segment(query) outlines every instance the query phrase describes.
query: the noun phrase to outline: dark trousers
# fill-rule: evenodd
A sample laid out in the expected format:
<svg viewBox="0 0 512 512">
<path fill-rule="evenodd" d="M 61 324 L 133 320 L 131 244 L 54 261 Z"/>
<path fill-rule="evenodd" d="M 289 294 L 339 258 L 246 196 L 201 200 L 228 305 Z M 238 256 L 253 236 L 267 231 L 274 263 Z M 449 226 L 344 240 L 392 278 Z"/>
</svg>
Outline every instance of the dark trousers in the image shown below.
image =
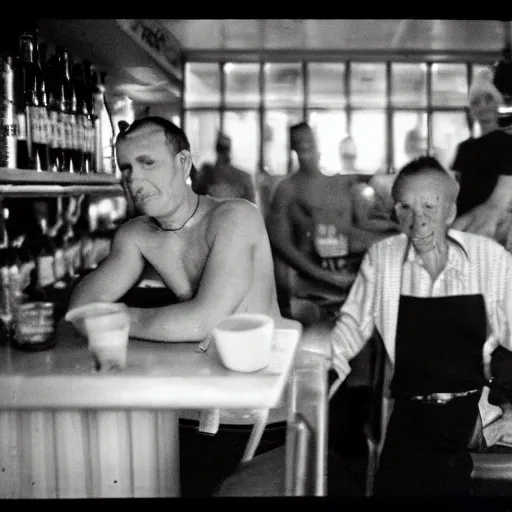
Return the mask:
<svg viewBox="0 0 512 512">
<path fill-rule="evenodd" d="M 181 497 L 211 497 L 219 485 L 238 468 L 249 439 L 252 427 L 251 425 L 221 425 L 217 434 L 213 435 L 202 434 L 197 431 L 198 422 L 189 420 L 180 420 L 180 457 Z M 284 422 L 267 426 L 257 451 L 256 456 L 285 444 L 286 428 Z"/>
<path fill-rule="evenodd" d="M 375 495 L 444 496 L 453 495 L 462 496 L 471 494 L 471 474 L 473 465 L 468 446 L 478 413 L 479 394 L 461 398 L 457 398 L 444 405 L 428 404 L 406 400 L 396 400 L 387 431 L 375 484 Z"/>
</svg>

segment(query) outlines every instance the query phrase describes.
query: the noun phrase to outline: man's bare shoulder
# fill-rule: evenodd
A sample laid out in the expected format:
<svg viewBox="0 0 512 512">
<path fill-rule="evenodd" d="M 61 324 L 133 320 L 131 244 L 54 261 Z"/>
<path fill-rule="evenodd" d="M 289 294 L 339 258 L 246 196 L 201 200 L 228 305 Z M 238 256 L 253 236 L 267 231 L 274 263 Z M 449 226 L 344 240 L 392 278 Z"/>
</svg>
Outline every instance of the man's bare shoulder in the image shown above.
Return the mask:
<svg viewBox="0 0 512 512">
<path fill-rule="evenodd" d="M 240 228 L 248 230 L 258 229 L 264 224 L 262 215 L 258 207 L 254 204 L 247 200 L 238 198 L 215 200 L 209 215 L 209 234 L 216 234 L 219 230 L 236 229 Z"/>
<path fill-rule="evenodd" d="M 115 235 L 117 239 L 129 241 L 129 240 L 136 241 L 140 241 L 151 232 L 151 227 L 148 219 L 146 215 L 142 215 L 131 219 L 122 224 L 117 230 Z"/>
</svg>

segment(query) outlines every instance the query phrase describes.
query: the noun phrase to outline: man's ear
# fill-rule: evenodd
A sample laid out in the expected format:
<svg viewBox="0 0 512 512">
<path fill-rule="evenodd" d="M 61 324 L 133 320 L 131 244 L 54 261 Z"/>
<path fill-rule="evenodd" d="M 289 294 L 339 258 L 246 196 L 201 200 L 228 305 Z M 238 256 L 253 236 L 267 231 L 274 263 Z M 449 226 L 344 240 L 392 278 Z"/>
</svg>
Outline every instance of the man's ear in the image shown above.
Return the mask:
<svg viewBox="0 0 512 512">
<path fill-rule="evenodd" d="M 189 178 L 192 166 L 192 158 L 191 154 L 189 150 L 182 150 L 175 156 L 178 160 L 179 164 L 184 176 L 185 181 Z"/>
<path fill-rule="evenodd" d="M 446 221 L 447 226 L 451 226 L 454 221 L 455 221 L 457 213 L 457 209 L 456 204 L 452 203 L 448 208 L 449 208 L 449 210 Z"/>
</svg>

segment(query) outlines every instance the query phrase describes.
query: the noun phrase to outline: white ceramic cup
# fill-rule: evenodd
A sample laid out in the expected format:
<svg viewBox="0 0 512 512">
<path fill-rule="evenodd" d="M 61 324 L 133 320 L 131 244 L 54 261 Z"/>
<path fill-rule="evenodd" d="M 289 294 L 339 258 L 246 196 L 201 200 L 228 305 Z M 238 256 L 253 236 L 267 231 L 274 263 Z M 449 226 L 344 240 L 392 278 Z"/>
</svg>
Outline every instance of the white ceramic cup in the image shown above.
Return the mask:
<svg viewBox="0 0 512 512">
<path fill-rule="evenodd" d="M 66 320 L 73 322 L 81 332 L 86 334 L 88 341 L 88 347 L 95 360 L 96 369 L 100 371 L 107 371 L 113 369 L 125 369 L 127 364 L 127 352 L 129 336 L 130 318 L 127 307 L 120 303 L 104 303 L 98 302 L 75 308 L 67 313 Z"/>
<path fill-rule="evenodd" d="M 273 318 L 267 315 L 254 313 L 238 313 L 225 318 L 214 328 L 212 333 L 218 354 L 223 365 L 230 370 L 241 372 L 253 372 L 263 369 L 269 364 L 275 323 Z"/>
</svg>

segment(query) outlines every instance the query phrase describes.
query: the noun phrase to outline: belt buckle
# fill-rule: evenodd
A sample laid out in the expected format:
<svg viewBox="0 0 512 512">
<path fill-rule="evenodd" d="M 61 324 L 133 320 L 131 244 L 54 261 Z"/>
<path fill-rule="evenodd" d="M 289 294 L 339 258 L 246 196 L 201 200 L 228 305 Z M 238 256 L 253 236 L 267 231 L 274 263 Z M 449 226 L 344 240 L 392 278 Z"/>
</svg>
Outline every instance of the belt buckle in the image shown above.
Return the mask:
<svg viewBox="0 0 512 512">
<path fill-rule="evenodd" d="M 452 400 L 454 396 L 452 393 L 434 393 L 432 394 L 436 404 L 444 405 Z"/>
</svg>

